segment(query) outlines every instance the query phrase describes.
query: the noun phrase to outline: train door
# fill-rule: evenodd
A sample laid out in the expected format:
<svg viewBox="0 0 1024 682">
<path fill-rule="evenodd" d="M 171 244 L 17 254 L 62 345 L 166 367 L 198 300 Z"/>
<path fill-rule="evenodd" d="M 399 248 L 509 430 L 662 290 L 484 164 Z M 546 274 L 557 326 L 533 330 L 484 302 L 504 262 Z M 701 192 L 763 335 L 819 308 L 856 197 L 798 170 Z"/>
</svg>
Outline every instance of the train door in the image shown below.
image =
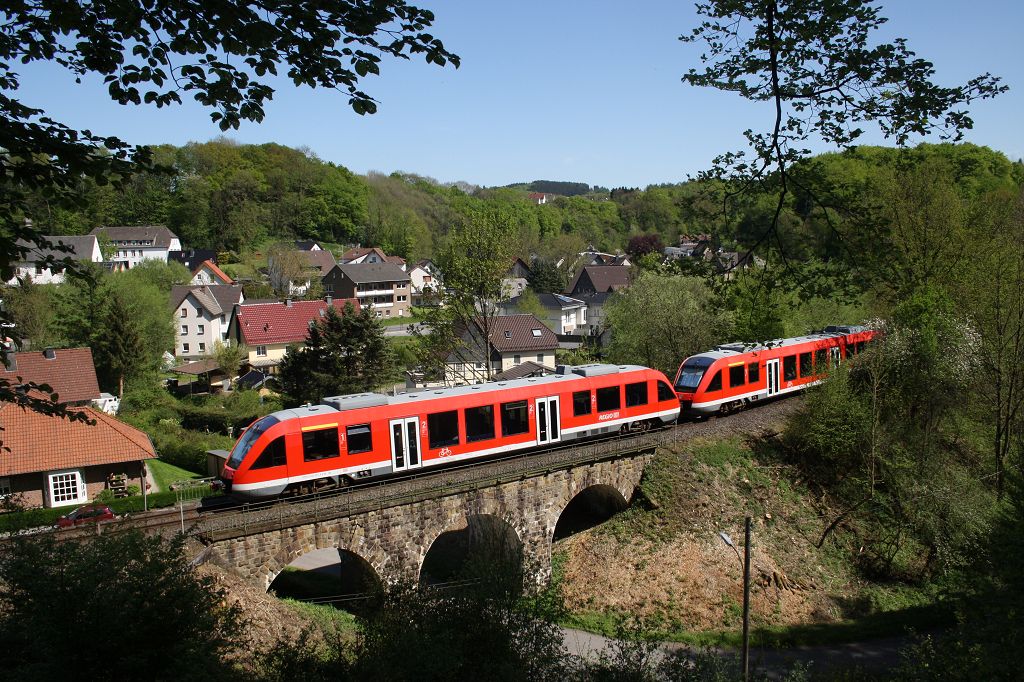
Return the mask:
<svg viewBox="0 0 1024 682">
<path fill-rule="evenodd" d="M 834 346 L 830 348 L 831 362 L 831 367 L 839 367 L 841 360 L 841 354 L 839 346 Z"/>
<path fill-rule="evenodd" d="M 421 464 L 418 421 L 416 417 L 390 420 L 390 432 L 392 463 L 393 471 L 402 471 L 419 468 Z"/>
<path fill-rule="evenodd" d="M 557 396 L 536 399 L 537 443 L 540 445 L 560 441 L 559 400 Z"/>
<path fill-rule="evenodd" d="M 780 359 L 771 359 L 766 362 L 767 384 L 767 396 L 772 396 L 778 393 L 780 388 L 779 380 L 780 376 L 779 370 L 780 364 Z"/>
</svg>

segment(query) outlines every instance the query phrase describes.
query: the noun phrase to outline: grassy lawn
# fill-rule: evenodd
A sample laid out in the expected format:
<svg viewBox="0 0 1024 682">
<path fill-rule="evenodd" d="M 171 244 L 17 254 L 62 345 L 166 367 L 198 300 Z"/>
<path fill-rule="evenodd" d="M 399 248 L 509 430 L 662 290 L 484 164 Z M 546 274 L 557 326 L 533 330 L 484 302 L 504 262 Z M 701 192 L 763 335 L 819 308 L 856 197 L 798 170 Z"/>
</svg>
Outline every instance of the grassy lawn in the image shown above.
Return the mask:
<svg viewBox="0 0 1024 682">
<path fill-rule="evenodd" d="M 156 491 L 168 491 L 171 484 L 177 481 L 204 478 L 201 474 L 196 473 L 157 459 L 158 460 L 150 460 L 147 464 L 153 478 L 156 487 Z"/>
</svg>

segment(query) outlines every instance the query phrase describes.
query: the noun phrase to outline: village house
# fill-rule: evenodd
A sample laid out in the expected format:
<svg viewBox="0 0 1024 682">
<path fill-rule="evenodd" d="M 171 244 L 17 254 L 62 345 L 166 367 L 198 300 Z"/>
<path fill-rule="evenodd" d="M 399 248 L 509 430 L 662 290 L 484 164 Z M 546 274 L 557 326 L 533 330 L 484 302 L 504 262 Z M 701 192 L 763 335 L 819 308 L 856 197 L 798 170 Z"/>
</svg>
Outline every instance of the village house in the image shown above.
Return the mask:
<svg viewBox="0 0 1024 682">
<path fill-rule="evenodd" d="M 314 281 L 320 281 L 337 263 L 330 251 L 319 249 L 313 250 L 295 250 L 285 255 L 289 258 L 297 257 L 302 266 L 302 274 L 296 277 L 294 273 L 287 273 L 288 268 L 275 267 L 275 259 L 272 255 L 268 260 L 269 281 L 274 290 L 282 293 L 286 292 L 288 296 L 301 296 L 306 294 Z M 288 282 L 283 281 L 285 277 L 291 277 Z"/>
<path fill-rule="evenodd" d="M 355 299 L 334 299 L 328 295 L 327 300 L 269 302 L 243 303 L 235 307 L 235 314 L 228 332 L 228 337 L 248 348 L 247 364 L 251 367 L 269 373 L 275 373 L 289 346 L 302 344 L 307 339 L 310 326 L 324 316 L 329 304 L 341 314 L 348 303 L 358 310 L 359 302 Z"/>
<path fill-rule="evenodd" d="M 294 242 L 296 250 L 305 251 L 317 251 L 324 250 L 319 244 L 318 242 L 311 240 L 297 240 Z"/>
<path fill-rule="evenodd" d="M 386 262 L 343 264 L 335 266 L 323 279 L 324 294 L 346 298 L 357 298 L 361 307 L 371 309 L 377 317 L 406 317 L 410 315 L 411 305 L 410 276 L 397 265 Z"/>
<path fill-rule="evenodd" d="M 3 425 L 3 452 L 0 456 L 0 496 L 17 495 L 26 506 L 62 507 L 84 503 L 108 487 L 127 494 L 129 486 L 136 486 L 140 492 L 144 482 L 145 462 L 156 457 L 152 442 L 146 434 L 102 412 L 86 407 L 72 409 L 93 423 L 46 415 L 33 410 L 25 410 L 12 403 L 1 403 L 0 408 L 0 421 Z"/>
<path fill-rule="evenodd" d="M 93 235 L 82 236 L 45 236 L 44 238 L 55 244 L 60 244 L 71 248 L 70 252 L 54 248 L 44 248 L 19 240 L 18 245 L 30 248 L 23 259 L 16 264 L 16 276 L 6 283 L 15 286 L 23 280 L 30 280 L 36 284 L 61 284 L 65 278 L 64 268 L 58 264 L 48 265 L 43 261 L 48 257 L 58 260 L 71 259 L 77 261 L 89 261 L 98 263 L 103 261 L 97 238 Z"/>
<path fill-rule="evenodd" d="M 213 286 L 225 285 L 229 286 L 234 284 L 234 281 L 225 273 L 211 260 L 205 260 L 193 270 L 193 275 L 190 283 L 193 285 L 215 285 Z"/>
<path fill-rule="evenodd" d="M 148 226 L 121 226 L 99 227 L 92 230 L 89 234 L 101 238 L 108 238 L 112 243 L 115 253 L 112 260 L 115 269 L 130 269 L 144 260 L 150 259 L 168 262 L 170 251 L 181 251 L 181 244 L 179 238 L 165 226 L 158 225 Z"/>
<path fill-rule="evenodd" d="M 168 262 L 178 262 L 185 266 L 190 272 L 194 272 L 203 262 L 210 261 L 215 264 L 217 263 L 217 251 L 206 249 L 189 249 L 187 250 L 173 250 L 168 252 Z"/>
<path fill-rule="evenodd" d="M 241 286 L 200 285 L 196 286 L 173 286 L 170 295 L 170 304 L 176 327 L 175 357 L 180 360 L 195 360 L 209 356 L 217 341 L 226 341 L 236 306 L 245 300 Z"/>
<path fill-rule="evenodd" d="M 516 314 L 492 318 L 487 346 L 487 359 L 481 357 L 483 330 L 478 322 L 461 334 L 464 343 L 446 358 L 444 380 L 445 385 L 450 386 L 485 382 L 488 378 L 485 362 L 490 363 L 492 375 L 507 371 L 526 362 L 534 363 L 553 370 L 555 366 L 555 351 L 558 347 L 558 340 L 554 333 L 532 314 Z"/>
<path fill-rule="evenodd" d="M 630 268 L 622 265 L 595 265 L 584 267 L 565 291 L 569 296 L 578 297 L 585 294 L 598 293 L 609 293 L 628 286 L 630 282 Z"/>
<path fill-rule="evenodd" d="M 531 275 L 531 268 L 520 258 L 516 258 L 512 263 L 501 284 L 501 294 L 503 299 L 513 298 L 521 295 L 528 285 L 528 279 Z"/>
<path fill-rule="evenodd" d="M 441 292 L 441 283 L 440 270 L 433 261 L 426 259 L 418 262 L 411 267 L 407 269 L 410 278 L 411 292 L 411 301 L 413 306 L 429 305 L 438 303 Z"/>
<path fill-rule="evenodd" d="M 535 295 L 545 311 L 545 316 L 540 319 L 550 329 L 559 335 L 582 334 L 588 332 L 587 313 L 587 304 L 581 300 L 559 294 L 541 293 Z M 513 314 L 518 311 L 522 297 L 517 297 L 503 303 L 499 307 L 503 314 Z"/>
</svg>

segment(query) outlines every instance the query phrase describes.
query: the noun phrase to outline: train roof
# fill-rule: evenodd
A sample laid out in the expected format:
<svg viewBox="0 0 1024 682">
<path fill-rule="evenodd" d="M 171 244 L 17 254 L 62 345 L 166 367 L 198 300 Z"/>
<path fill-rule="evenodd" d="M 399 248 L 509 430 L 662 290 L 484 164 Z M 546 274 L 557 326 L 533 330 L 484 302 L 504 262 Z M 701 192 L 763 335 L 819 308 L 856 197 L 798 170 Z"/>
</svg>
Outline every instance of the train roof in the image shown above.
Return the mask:
<svg viewBox="0 0 1024 682">
<path fill-rule="evenodd" d="M 810 342 L 842 337 L 853 334 L 869 331 L 868 327 L 860 325 L 851 325 L 849 326 L 830 326 L 821 331 L 801 336 L 775 340 L 763 343 L 746 343 L 738 342 L 719 345 L 713 350 L 697 354 L 686 359 L 699 358 L 714 360 L 732 357 L 741 354 L 797 345 Z"/>
<path fill-rule="evenodd" d="M 393 396 L 370 392 L 324 398 L 321 404 L 309 405 L 277 411 L 270 415 L 280 420 L 324 414 L 363 408 L 414 403 L 435 398 L 480 394 L 500 390 L 506 390 L 538 385 L 554 385 L 567 380 L 644 370 L 650 368 L 636 365 L 616 365 L 596 363 L 576 366 L 561 365 L 556 369 L 556 373 L 546 376 L 460 386 L 448 388 L 430 389 L 412 393 L 405 393 Z"/>
</svg>

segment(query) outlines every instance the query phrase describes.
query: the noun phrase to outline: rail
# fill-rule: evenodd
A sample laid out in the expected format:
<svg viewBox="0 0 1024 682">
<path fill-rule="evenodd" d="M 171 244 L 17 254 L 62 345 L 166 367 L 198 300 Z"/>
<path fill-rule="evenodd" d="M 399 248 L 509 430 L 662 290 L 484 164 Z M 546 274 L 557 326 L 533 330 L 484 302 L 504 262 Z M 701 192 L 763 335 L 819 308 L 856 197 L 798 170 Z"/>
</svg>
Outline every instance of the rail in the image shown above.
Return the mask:
<svg viewBox="0 0 1024 682">
<path fill-rule="evenodd" d="M 423 472 L 394 481 L 390 480 L 347 489 L 328 495 L 313 495 L 292 503 L 244 505 L 239 509 L 201 516 L 192 531 L 207 543 L 258 533 L 342 518 L 363 512 L 388 508 L 499 485 L 585 464 L 612 459 L 658 447 L 676 439 L 675 429 L 665 429 L 643 434 L 622 436 L 563 447 L 528 456 L 518 455 L 491 461 Z"/>
</svg>

